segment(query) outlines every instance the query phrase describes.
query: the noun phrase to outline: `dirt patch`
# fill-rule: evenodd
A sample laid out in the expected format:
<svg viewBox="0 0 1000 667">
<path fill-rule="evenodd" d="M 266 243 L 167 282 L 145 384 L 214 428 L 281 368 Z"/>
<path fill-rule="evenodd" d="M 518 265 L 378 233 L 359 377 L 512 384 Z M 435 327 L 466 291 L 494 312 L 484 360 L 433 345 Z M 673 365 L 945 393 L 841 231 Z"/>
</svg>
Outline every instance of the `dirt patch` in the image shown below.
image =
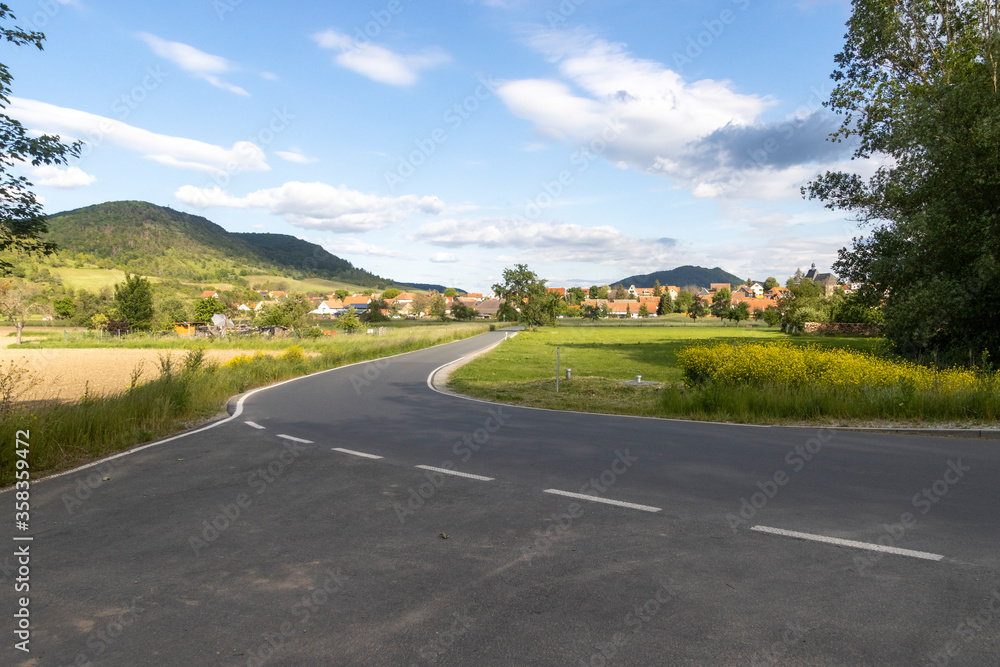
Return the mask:
<svg viewBox="0 0 1000 667">
<path fill-rule="evenodd" d="M 141 383 L 159 377 L 159 355 L 172 354 L 175 369 L 182 364 L 186 351 L 182 350 L 103 349 L 7 349 L 0 349 L 0 363 L 6 371 L 11 362 L 28 371 L 35 385 L 19 397 L 25 401 L 77 401 L 85 392 L 103 394 L 128 388 L 131 382 L 133 370 L 142 369 Z M 206 360 L 221 363 L 240 355 L 254 353 L 244 350 L 207 350 Z M 267 351 L 275 356 L 279 351 Z"/>
</svg>

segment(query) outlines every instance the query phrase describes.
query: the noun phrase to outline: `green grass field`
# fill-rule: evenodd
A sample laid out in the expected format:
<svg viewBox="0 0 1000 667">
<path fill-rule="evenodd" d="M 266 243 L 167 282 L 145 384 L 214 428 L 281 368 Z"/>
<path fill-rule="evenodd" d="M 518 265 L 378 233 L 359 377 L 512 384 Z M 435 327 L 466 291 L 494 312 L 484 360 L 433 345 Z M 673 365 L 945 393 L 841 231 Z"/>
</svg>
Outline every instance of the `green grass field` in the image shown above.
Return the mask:
<svg viewBox="0 0 1000 667">
<path fill-rule="evenodd" d="M 681 390 L 682 371 L 677 362 L 677 351 L 695 343 L 720 342 L 762 342 L 772 340 L 787 340 L 795 344 L 816 343 L 877 353 L 885 349 L 881 339 L 857 337 L 830 337 L 790 336 L 763 326 L 750 328 L 720 325 L 719 319 L 706 319 L 695 324 L 676 318 L 659 318 L 658 320 L 606 322 L 591 327 L 577 321 L 568 326 L 549 327 L 521 333 L 489 353 L 454 371 L 448 385 L 455 391 L 489 400 L 538 407 L 616 414 L 707 419 L 724 419 L 727 415 L 706 410 L 664 405 L 664 392 Z M 621 385 L 639 375 L 643 380 L 663 383 L 658 387 Z M 556 393 L 556 353 L 558 347 L 560 360 L 560 393 Z M 756 421 L 752 415 L 730 416 L 740 421 Z M 566 381 L 566 368 L 572 369 L 572 379 Z M 789 421 L 765 417 L 765 422 Z"/>
</svg>

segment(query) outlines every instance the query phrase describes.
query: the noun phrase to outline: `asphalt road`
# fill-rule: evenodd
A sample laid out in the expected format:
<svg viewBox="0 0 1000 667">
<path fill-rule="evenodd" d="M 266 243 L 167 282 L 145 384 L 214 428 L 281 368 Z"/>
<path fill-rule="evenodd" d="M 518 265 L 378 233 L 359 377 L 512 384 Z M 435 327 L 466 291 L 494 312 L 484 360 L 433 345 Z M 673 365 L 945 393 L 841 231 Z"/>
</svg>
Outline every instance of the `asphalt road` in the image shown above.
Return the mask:
<svg viewBox="0 0 1000 667">
<path fill-rule="evenodd" d="M 0 665 L 882 665 L 1000 665 L 1000 446 L 996 441 L 726 425 L 553 412 L 492 405 L 436 392 L 427 385 L 432 370 L 503 338 L 499 332 L 418 352 L 314 375 L 244 396 L 227 421 L 31 486 L 31 541 L 10 542 L 0 559 L 4 639 Z M 16 649 L 18 555 L 27 544 L 30 554 L 30 654 Z M 0 494 L 7 534 L 14 537 L 14 495 Z"/>
</svg>

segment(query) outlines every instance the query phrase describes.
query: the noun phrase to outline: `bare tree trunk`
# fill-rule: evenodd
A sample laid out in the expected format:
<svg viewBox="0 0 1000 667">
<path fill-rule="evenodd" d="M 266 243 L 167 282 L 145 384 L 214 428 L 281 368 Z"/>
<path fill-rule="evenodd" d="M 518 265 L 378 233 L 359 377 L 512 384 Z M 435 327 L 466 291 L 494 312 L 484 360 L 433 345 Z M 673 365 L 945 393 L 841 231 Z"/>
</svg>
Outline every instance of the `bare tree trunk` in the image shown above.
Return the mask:
<svg viewBox="0 0 1000 667">
<path fill-rule="evenodd" d="M 22 343 L 22 331 L 25 324 L 21 321 L 15 323 L 16 330 L 17 336 L 16 344 L 19 345 Z"/>
</svg>

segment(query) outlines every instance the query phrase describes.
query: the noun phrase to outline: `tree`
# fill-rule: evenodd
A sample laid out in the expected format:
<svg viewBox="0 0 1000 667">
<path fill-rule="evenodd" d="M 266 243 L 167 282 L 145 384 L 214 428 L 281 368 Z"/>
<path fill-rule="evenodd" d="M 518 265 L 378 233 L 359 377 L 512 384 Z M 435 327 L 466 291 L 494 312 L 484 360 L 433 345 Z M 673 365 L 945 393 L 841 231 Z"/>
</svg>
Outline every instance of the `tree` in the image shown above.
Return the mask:
<svg viewBox="0 0 1000 667">
<path fill-rule="evenodd" d="M 382 313 L 383 310 L 388 310 L 388 304 L 381 298 L 370 300 L 367 308 L 360 317 L 361 321 L 365 323 L 375 323 L 389 321 L 390 317 Z"/>
<path fill-rule="evenodd" d="M 778 308 L 770 306 L 763 311 L 763 318 L 766 324 L 770 327 L 774 326 L 781 322 L 782 316 Z"/>
<path fill-rule="evenodd" d="M 153 313 L 153 299 L 151 285 L 147 279 L 138 275 L 125 274 L 125 282 L 116 284 L 114 288 L 114 303 L 120 318 L 127 320 L 132 330 L 148 330 L 152 327 Z"/>
<path fill-rule="evenodd" d="M 658 297 L 662 296 L 663 292 L 661 284 L 658 279 L 654 281 L 653 291 L 653 295 Z"/>
<path fill-rule="evenodd" d="M 353 333 L 359 329 L 360 329 L 361 325 L 354 306 L 349 306 L 346 312 L 341 314 L 337 320 L 337 326 L 347 333 Z"/>
<path fill-rule="evenodd" d="M 22 332 L 29 314 L 33 312 L 44 310 L 45 306 L 39 301 L 40 291 L 38 287 L 19 280 L 6 280 L 0 280 L 0 315 L 16 328 L 16 344 L 20 345 L 22 341 Z"/>
<path fill-rule="evenodd" d="M 454 288 L 449 288 L 446 288 L 443 294 L 444 297 L 451 297 L 453 298 L 457 296 L 457 290 Z"/>
<path fill-rule="evenodd" d="M 1000 302 L 1000 235 L 996 232 L 1000 213 L 1000 165 L 995 148 L 1000 144 L 1000 10 L 995 0 L 943 0 L 933 3 L 914 0 L 855 0 L 843 51 L 835 57 L 837 85 L 826 105 L 842 115 L 843 124 L 834 137 L 853 141 L 855 158 L 875 158 L 881 166 L 867 180 L 856 173 L 826 172 L 803 189 L 803 194 L 823 201 L 828 208 L 852 211 L 859 223 L 869 229 L 866 235 L 853 239 L 852 248 L 842 248 L 833 270 L 849 281 L 863 283 L 867 301 L 883 300 L 884 333 L 900 352 L 914 357 L 938 349 L 952 362 L 983 351 L 1000 355 L 1000 331 L 992 324 L 993 312 L 981 304 Z"/>
<path fill-rule="evenodd" d="M 439 293 L 433 292 L 430 299 L 429 311 L 431 315 L 443 319 L 446 317 L 446 313 L 448 309 L 447 303 L 443 296 Z"/>
<path fill-rule="evenodd" d="M 700 296 L 694 296 L 693 301 L 688 310 L 688 314 L 694 322 L 700 317 L 704 317 L 708 313 L 708 309 Z"/>
<path fill-rule="evenodd" d="M 431 300 L 429 296 L 425 294 L 415 294 L 411 305 L 413 314 L 419 317 L 426 313 L 430 305 Z"/>
<path fill-rule="evenodd" d="M 456 320 L 463 321 L 469 321 L 475 319 L 478 313 L 474 307 L 468 306 L 456 300 L 453 304 L 451 310 L 452 315 Z"/>
<path fill-rule="evenodd" d="M 79 155 L 82 143 L 62 144 L 57 136 L 46 135 L 32 137 L 23 125 L 5 114 L 0 114 L 0 252 L 13 251 L 34 254 L 51 254 L 55 249 L 55 244 L 41 238 L 48 228 L 41 204 L 30 190 L 32 184 L 26 177 L 12 175 L 11 170 L 16 165 L 28 163 L 34 166 L 66 164 L 70 158 Z M 32 44 L 42 51 L 43 34 L 36 31 L 26 31 L 16 26 L 0 29 L 0 33 L 6 41 L 18 46 Z M 0 109 L 7 108 L 13 77 L 6 65 L 0 64 Z M 14 14 L 6 4 L 0 4 L 0 21 L 15 19 Z M 0 274 L 11 275 L 13 264 L 0 259 Z"/>
<path fill-rule="evenodd" d="M 559 299 L 556 295 L 549 293 L 545 285 L 545 281 L 538 278 L 536 274 L 523 264 L 518 264 L 512 269 L 503 269 L 503 282 L 494 285 L 493 290 L 506 304 L 518 311 L 518 320 L 530 330 L 535 326 L 554 322 L 555 303 Z"/>
<path fill-rule="evenodd" d="M 629 298 L 629 292 L 623 285 L 619 284 L 614 287 L 614 300 L 625 300 Z"/>
<path fill-rule="evenodd" d="M 296 294 L 276 305 L 270 305 L 265 308 L 258 318 L 258 323 L 262 326 L 282 326 L 296 330 L 301 330 L 305 328 L 307 315 L 313 310 L 313 303 L 302 294 Z"/>
<path fill-rule="evenodd" d="M 73 317 L 76 311 L 76 305 L 73 298 L 70 296 L 66 296 L 53 301 L 53 309 L 56 315 L 60 319 L 68 319 Z"/>
<path fill-rule="evenodd" d="M 731 307 L 732 296 L 731 291 L 727 288 L 722 288 L 715 293 L 712 297 L 711 314 L 720 318 L 724 317 L 727 309 Z"/>
<path fill-rule="evenodd" d="M 223 306 L 219 300 L 215 297 L 209 297 L 207 298 L 199 299 L 195 306 L 194 312 L 196 320 L 203 322 L 209 322 L 214 314 L 218 314 L 223 312 Z"/>
<path fill-rule="evenodd" d="M 768 277 L 765 281 L 763 287 L 766 292 L 780 285 L 779 281 L 774 277 Z"/>
<path fill-rule="evenodd" d="M 750 319 L 750 310 L 749 305 L 744 300 L 731 309 L 731 316 L 736 322 L 737 327 L 741 321 Z"/>
<path fill-rule="evenodd" d="M 594 299 L 606 299 L 609 297 L 610 287 L 606 285 L 602 286 L 592 285 L 589 290 L 589 298 Z"/>
<path fill-rule="evenodd" d="M 661 294 L 657 307 L 657 315 L 662 316 L 674 312 L 674 306 L 673 301 L 669 292 Z"/>
<path fill-rule="evenodd" d="M 582 313 L 583 318 L 595 321 L 602 317 L 601 306 L 592 304 L 587 304 L 583 306 Z"/>
<path fill-rule="evenodd" d="M 395 288 L 391 288 L 384 291 L 382 295 L 382 299 L 392 299 L 398 296 L 402 293 L 400 289 Z"/>
<path fill-rule="evenodd" d="M 339 289 L 334 291 L 334 295 L 338 300 L 342 301 L 347 298 L 350 294 L 349 290 L 343 289 Z"/>
<path fill-rule="evenodd" d="M 647 318 L 650 314 L 647 306 L 644 302 L 640 306 L 638 314 L 640 318 Z"/>
<path fill-rule="evenodd" d="M 570 305 L 580 305 L 587 297 L 587 295 L 582 288 L 576 287 L 570 287 L 566 293 L 566 302 Z"/>
<path fill-rule="evenodd" d="M 683 291 L 678 294 L 678 296 L 675 302 L 675 308 L 677 313 L 688 313 L 693 305 L 696 296 L 687 291 Z"/>
</svg>

